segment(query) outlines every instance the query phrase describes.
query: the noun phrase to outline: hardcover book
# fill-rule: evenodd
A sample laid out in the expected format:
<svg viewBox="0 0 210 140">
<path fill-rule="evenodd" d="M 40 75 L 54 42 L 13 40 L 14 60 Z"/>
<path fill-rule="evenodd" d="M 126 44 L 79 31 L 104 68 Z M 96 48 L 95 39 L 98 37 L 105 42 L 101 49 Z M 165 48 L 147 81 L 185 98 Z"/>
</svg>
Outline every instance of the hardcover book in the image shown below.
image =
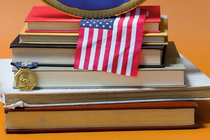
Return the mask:
<svg viewBox="0 0 210 140">
<path fill-rule="evenodd" d="M 110 88 L 106 87 L 100 88 L 86 88 L 52 89 L 39 89 L 31 91 L 21 91 L 18 89 L 13 89 L 14 73 L 9 69 L 12 69 L 11 63 L 11 59 L 0 59 L 0 76 L 1 100 L 5 108 L 27 107 L 42 107 L 51 106 L 82 105 L 99 104 L 122 103 L 148 102 L 155 101 L 169 101 L 192 100 L 210 100 L 210 78 L 202 72 L 194 65 L 182 55 L 181 56 L 182 60 L 186 68 L 184 78 L 185 83 L 187 87 L 175 87 L 171 88 L 155 87 L 151 88 L 137 87 L 121 87 Z"/>
<path fill-rule="evenodd" d="M 25 20 L 25 21 L 28 25 L 28 27 L 26 30 L 26 32 L 78 32 L 79 30 L 79 26 L 81 19 L 79 18 L 77 18 L 64 14 L 53 9 L 48 6 L 34 6 L 29 13 Z M 160 6 L 142 6 L 139 8 L 147 9 L 148 13 L 147 15 L 148 15 L 145 21 L 144 28 L 144 32 L 160 32 L 160 21 L 161 23 L 160 14 Z"/>
<path fill-rule="evenodd" d="M 20 43 L 23 44 L 77 44 L 78 38 L 79 33 L 62 33 L 57 32 L 46 33 L 48 32 L 42 33 L 26 32 L 27 26 L 28 25 L 26 25 L 19 34 L 20 38 Z M 162 16 L 161 19 L 161 26 L 160 24 L 161 32 L 159 33 L 144 33 L 143 36 L 142 44 L 145 45 L 167 45 L 168 43 L 168 17 L 166 16 Z"/>
<path fill-rule="evenodd" d="M 137 103 L 115 104 L 93 105 L 85 105 L 50 107 L 23 108 L 9 109 L 5 109 L 5 124 L 7 133 L 29 133 L 52 132 L 65 132 L 90 131 L 127 130 L 131 130 L 164 129 L 182 129 L 197 128 L 195 121 L 195 108 L 197 108 L 196 102 L 192 101 L 179 101 L 175 102 L 159 102 Z"/>
<path fill-rule="evenodd" d="M 139 69 L 137 77 L 132 77 L 119 75 L 106 72 L 98 71 L 78 70 L 71 67 L 48 67 L 50 66 L 41 67 L 41 66 L 34 69 L 33 68 L 33 72 L 37 75 L 38 79 L 36 88 L 69 88 L 71 87 L 76 88 L 93 87 L 97 88 L 102 87 L 180 87 L 185 86 L 184 81 L 184 74 L 185 68 L 179 55 L 174 44 L 172 43 L 166 47 L 165 58 L 165 68 L 141 68 Z M 13 70 L 14 74 L 16 74 L 18 70 L 15 66 Z"/>
<path fill-rule="evenodd" d="M 19 36 L 11 43 L 10 47 L 12 50 L 12 62 L 26 62 L 24 61 L 33 62 L 37 62 L 40 64 L 51 64 L 55 66 L 60 65 L 70 66 L 73 67 L 74 63 L 76 47 L 76 45 L 70 44 L 19 44 Z M 149 67 L 147 68 L 152 67 L 156 68 L 160 67 L 164 67 L 164 58 L 165 50 L 166 46 L 158 45 L 153 45 L 155 46 L 149 45 L 143 45 L 142 47 L 139 64 L 139 67 Z"/>
</svg>

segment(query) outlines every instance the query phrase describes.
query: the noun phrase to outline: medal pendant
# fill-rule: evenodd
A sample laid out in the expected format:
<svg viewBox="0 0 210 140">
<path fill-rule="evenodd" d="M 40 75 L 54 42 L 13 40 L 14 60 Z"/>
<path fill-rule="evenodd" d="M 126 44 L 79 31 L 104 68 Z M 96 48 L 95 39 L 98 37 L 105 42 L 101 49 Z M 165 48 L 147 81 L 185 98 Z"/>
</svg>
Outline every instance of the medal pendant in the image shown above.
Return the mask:
<svg viewBox="0 0 210 140">
<path fill-rule="evenodd" d="M 29 69 L 20 69 L 15 75 L 15 85 L 22 91 L 32 91 L 33 89 L 37 84 L 37 77 L 35 73 Z"/>
</svg>

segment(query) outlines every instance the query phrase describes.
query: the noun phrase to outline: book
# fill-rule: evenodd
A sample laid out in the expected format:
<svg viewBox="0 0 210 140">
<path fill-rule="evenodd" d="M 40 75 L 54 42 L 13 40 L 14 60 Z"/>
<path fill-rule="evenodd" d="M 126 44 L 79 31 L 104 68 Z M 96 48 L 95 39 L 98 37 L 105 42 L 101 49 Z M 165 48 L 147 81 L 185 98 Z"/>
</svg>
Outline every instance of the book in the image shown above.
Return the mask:
<svg viewBox="0 0 210 140">
<path fill-rule="evenodd" d="M 49 64 L 60 65 L 73 66 L 75 57 L 76 45 L 72 44 L 19 44 L 19 36 L 17 36 L 15 40 L 11 43 L 10 47 L 12 50 L 12 62 L 26 62 L 24 61 L 33 62 L 37 62 L 40 64 Z M 157 45 L 143 45 L 142 47 L 139 64 L 139 67 L 164 67 L 164 59 L 165 47 L 167 46 Z"/>
<path fill-rule="evenodd" d="M 132 130 L 165 129 L 182 129 L 197 128 L 197 124 L 195 122 L 195 110 L 197 106 L 196 102 L 192 101 L 178 101 L 176 102 L 157 102 L 137 103 L 115 104 L 93 105 L 88 105 L 49 107 L 23 108 L 9 109 L 5 109 L 5 125 L 7 133 L 29 133 L 52 132 L 68 132 L 91 131 L 101 131 Z"/>
<path fill-rule="evenodd" d="M 52 8 L 48 6 L 34 6 L 29 13 L 25 20 L 25 21 L 28 25 L 28 27 L 25 32 L 70 32 L 70 33 L 79 31 L 79 26 L 81 19 L 70 16 L 69 16 Z M 161 23 L 160 14 L 160 6 L 141 6 L 141 8 L 149 10 L 148 11 L 148 16 L 145 21 L 144 28 L 144 32 L 160 32 L 160 21 Z"/>
<path fill-rule="evenodd" d="M 26 28 L 27 30 L 27 25 L 26 25 L 19 34 L 20 38 L 20 44 L 77 44 L 79 33 L 41 33 L 25 32 Z M 145 45 L 167 45 L 168 43 L 168 17 L 166 16 L 162 16 L 161 19 L 161 32 L 159 33 L 143 33 L 143 37 L 142 44 Z"/>
<path fill-rule="evenodd" d="M 122 103 L 148 102 L 155 101 L 169 101 L 192 100 L 210 100 L 210 78 L 202 72 L 193 64 L 186 58 L 182 54 L 181 56 L 182 60 L 186 68 L 185 71 L 184 79 L 186 87 L 174 87 L 170 88 L 164 87 L 155 87 L 151 88 L 145 87 L 116 87 L 112 88 L 108 87 L 98 88 L 80 88 L 58 89 L 39 89 L 31 91 L 22 91 L 13 88 L 14 76 L 13 72 L 11 71 L 12 67 L 10 64 L 12 59 L 0 59 L 0 85 L 1 95 L 0 100 L 3 104 L 5 108 L 27 107 L 40 107 L 53 106 L 80 105 L 99 104 Z M 169 42 L 169 44 L 173 44 L 173 42 Z"/>
<path fill-rule="evenodd" d="M 181 87 L 185 86 L 184 81 L 184 74 L 185 68 L 179 55 L 174 44 L 169 44 L 166 48 L 164 63 L 165 63 L 165 68 L 139 68 L 137 77 L 125 76 L 120 75 L 106 72 L 98 71 L 79 70 L 72 67 L 54 67 L 48 66 L 35 68 L 33 71 L 37 76 L 37 84 L 35 88 L 72 88 L 96 87 L 94 88 L 103 87 Z M 16 74 L 18 70 L 15 66 L 13 69 L 14 74 Z"/>
</svg>

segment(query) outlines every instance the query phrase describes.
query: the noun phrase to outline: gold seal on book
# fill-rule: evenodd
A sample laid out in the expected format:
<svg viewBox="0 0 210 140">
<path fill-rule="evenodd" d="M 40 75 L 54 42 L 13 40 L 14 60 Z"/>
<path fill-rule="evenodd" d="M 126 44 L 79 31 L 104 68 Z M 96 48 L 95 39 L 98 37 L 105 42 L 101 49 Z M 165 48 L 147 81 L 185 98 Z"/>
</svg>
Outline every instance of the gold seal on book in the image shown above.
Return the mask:
<svg viewBox="0 0 210 140">
<path fill-rule="evenodd" d="M 36 75 L 32 70 L 28 69 L 20 69 L 15 75 L 15 85 L 22 91 L 32 91 L 33 89 L 37 84 L 37 77 Z"/>
</svg>

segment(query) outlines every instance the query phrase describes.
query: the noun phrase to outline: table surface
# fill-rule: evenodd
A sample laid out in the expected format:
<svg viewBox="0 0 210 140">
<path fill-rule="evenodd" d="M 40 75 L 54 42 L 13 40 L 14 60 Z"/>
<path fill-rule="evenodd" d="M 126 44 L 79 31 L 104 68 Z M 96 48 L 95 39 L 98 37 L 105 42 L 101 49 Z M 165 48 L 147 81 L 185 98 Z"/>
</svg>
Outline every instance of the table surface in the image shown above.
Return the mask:
<svg viewBox="0 0 210 140">
<path fill-rule="evenodd" d="M 210 6 L 210 1 L 206 0 L 186 0 L 182 1 L 176 0 L 147 0 L 144 5 L 161 5 L 161 15 L 169 15 L 169 40 L 174 41 L 180 53 L 184 55 L 188 59 L 192 62 L 206 74 L 210 77 L 210 54 L 209 56 L 210 50 L 209 43 L 210 33 L 209 35 L 210 27 L 209 25 L 210 21 L 210 17 L 209 15 L 210 11 L 209 4 Z M 42 139 L 46 140 L 49 139 L 51 140 L 56 139 L 74 139 L 88 140 L 103 139 L 107 140 L 111 139 L 115 140 L 120 139 L 120 140 L 129 139 L 135 140 L 144 139 L 169 140 L 167 139 L 182 140 L 192 140 L 196 139 L 209 140 L 210 134 L 210 101 L 198 101 L 198 107 L 196 114 L 196 119 L 200 129 L 184 130 L 164 130 L 142 131 L 134 131 L 112 132 L 100 132 L 78 133 L 35 134 L 6 134 L 4 128 L 4 122 L 5 124 L 4 115 L 4 110 L 1 104 L 0 107 L 0 139 L 9 140 L 24 140 L 28 139 L 33 140 Z M 12 41 L 18 34 L 25 24 L 24 20 L 31 8 L 35 5 L 45 5 L 39 0 L 23 0 L 19 1 L 15 0 L 10 0 L 10 2 L 6 1 L 1 1 L 0 8 L 0 32 L 0 40 L 1 44 L 0 49 L 0 58 L 11 58 L 12 54 L 9 46 Z"/>
</svg>

